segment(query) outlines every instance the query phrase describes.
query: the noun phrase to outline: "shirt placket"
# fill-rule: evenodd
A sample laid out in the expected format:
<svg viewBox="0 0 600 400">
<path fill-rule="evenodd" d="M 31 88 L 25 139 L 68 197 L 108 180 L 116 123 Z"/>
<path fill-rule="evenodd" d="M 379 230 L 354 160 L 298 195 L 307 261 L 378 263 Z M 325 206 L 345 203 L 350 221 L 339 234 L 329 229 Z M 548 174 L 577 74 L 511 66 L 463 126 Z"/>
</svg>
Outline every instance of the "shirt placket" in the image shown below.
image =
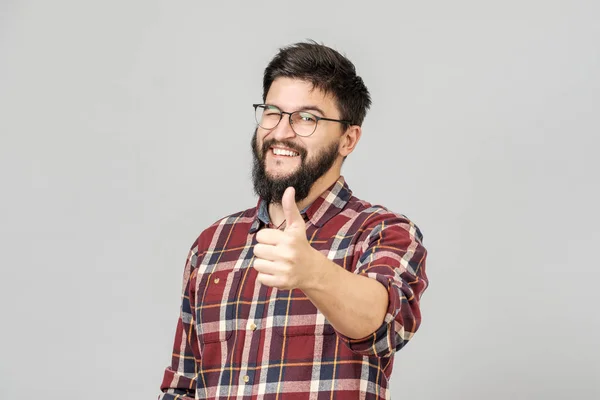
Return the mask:
<svg viewBox="0 0 600 400">
<path fill-rule="evenodd" d="M 240 330 L 237 333 L 244 336 L 243 347 L 234 349 L 242 354 L 241 365 L 238 378 L 238 389 L 236 398 L 243 399 L 251 397 L 260 378 L 261 371 L 260 370 L 259 349 L 261 346 L 261 341 L 265 340 L 263 322 L 268 311 L 265 309 L 267 300 L 271 295 L 273 289 L 269 287 L 261 285 L 256 282 L 256 273 L 253 269 L 252 263 L 247 267 L 250 268 L 248 279 L 243 284 L 238 301 L 242 301 L 241 315 L 238 316 L 242 322 L 243 326 L 243 334 Z M 256 240 L 254 237 L 252 245 L 256 244 Z M 247 297 L 251 297 L 251 301 L 247 302 Z M 253 294 L 258 290 L 258 295 Z"/>
</svg>

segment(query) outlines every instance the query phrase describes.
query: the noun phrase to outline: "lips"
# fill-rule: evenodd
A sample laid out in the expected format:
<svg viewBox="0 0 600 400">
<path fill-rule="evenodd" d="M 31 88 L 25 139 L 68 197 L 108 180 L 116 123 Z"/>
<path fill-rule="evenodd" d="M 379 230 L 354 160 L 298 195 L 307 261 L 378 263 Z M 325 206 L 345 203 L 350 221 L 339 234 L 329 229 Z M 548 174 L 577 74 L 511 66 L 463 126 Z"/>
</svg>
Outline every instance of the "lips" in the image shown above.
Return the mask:
<svg viewBox="0 0 600 400">
<path fill-rule="evenodd" d="M 282 161 L 286 158 L 291 160 L 295 159 L 304 160 L 307 154 L 307 151 L 299 145 L 291 141 L 286 140 L 282 141 L 273 139 L 267 139 L 262 145 L 262 153 L 263 157 L 269 156 Z"/>
</svg>

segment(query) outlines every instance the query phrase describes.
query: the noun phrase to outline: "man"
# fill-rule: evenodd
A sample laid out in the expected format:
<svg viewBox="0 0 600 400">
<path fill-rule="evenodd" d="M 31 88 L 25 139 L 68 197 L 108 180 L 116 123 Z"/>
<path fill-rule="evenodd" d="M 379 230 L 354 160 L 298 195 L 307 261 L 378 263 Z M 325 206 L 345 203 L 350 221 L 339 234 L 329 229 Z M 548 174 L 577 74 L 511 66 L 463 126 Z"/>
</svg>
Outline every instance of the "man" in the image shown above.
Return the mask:
<svg viewBox="0 0 600 400">
<path fill-rule="evenodd" d="M 252 140 L 254 187 L 259 199 L 256 207 L 225 217 L 203 231 L 192 247 L 185 267 L 181 313 L 178 322 L 171 365 L 166 369 L 162 385 L 162 399 L 390 399 L 388 383 L 392 370 L 394 353 L 406 344 L 421 323 L 419 300 L 427 285 L 425 270 L 426 254 L 418 228 L 405 217 L 354 197 L 341 174 L 342 163 L 360 141 L 362 123 L 370 104 L 369 92 L 350 61 L 331 48 L 313 42 L 297 44 L 281 49 L 264 71 L 263 103 L 254 105 L 257 127 Z"/>
</svg>

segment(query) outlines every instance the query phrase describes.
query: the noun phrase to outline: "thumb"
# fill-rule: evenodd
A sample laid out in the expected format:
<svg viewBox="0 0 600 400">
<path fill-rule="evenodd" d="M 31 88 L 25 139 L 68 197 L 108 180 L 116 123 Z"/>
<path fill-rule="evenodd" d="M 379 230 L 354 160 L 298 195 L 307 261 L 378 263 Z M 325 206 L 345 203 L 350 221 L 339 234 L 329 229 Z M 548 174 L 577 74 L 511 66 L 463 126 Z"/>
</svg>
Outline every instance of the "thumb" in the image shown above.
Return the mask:
<svg viewBox="0 0 600 400">
<path fill-rule="evenodd" d="M 286 223 L 286 231 L 290 228 L 304 228 L 305 223 L 296 204 L 295 197 L 295 189 L 292 187 L 288 187 L 284 193 L 282 200 L 282 206 Z"/>
</svg>

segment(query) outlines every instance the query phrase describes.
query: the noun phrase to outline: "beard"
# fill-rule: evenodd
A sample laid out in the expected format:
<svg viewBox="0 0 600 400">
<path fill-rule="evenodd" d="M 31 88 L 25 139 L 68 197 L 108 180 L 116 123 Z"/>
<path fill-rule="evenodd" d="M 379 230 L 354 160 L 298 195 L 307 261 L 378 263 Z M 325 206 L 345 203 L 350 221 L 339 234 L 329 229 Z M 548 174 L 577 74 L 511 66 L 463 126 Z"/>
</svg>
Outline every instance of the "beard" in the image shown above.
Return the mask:
<svg viewBox="0 0 600 400">
<path fill-rule="evenodd" d="M 251 143 L 253 158 L 253 162 L 252 175 L 255 193 L 268 204 L 272 203 L 281 204 L 282 198 L 286 189 L 291 186 L 295 188 L 295 196 L 297 202 L 301 201 L 307 197 L 314 183 L 328 171 L 331 169 L 337 158 L 339 141 L 333 143 L 314 156 L 311 160 L 307 160 L 307 151 L 293 142 L 285 140 L 283 141 L 277 141 L 273 139 L 267 140 L 263 143 L 262 147 L 259 151 L 257 140 L 257 130 L 255 130 Z M 291 173 L 287 176 L 277 177 L 270 177 L 266 171 L 266 153 L 270 151 L 270 147 L 277 144 L 282 145 L 299 153 L 300 161 L 300 165 L 297 170 Z"/>
</svg>

